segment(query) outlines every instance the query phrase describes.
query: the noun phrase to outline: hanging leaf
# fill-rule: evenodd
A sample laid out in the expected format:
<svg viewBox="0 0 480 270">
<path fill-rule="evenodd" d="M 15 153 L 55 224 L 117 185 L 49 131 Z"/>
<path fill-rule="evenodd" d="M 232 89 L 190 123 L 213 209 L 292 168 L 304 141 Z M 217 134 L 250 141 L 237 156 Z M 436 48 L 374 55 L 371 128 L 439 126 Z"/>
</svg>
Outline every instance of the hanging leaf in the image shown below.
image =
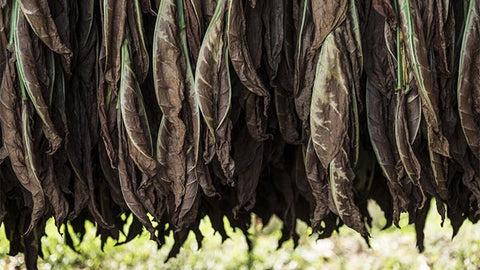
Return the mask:
<svg viewBox="0 0 480 270">
<path fill-rule="evenodd" d="M 348 64 L 348 59 L 345 52 L 339 43 L 341 36 L 342 27 L 339 27 L 326 38 L 321 50 L 317 66 L 315 81 L 313 88 L 310 117 L 310 122 L 313 146 L 324 168 L 327 168 L 332 160 L 339 152 L 347 133 L 348 128 L 350 99 L 351 83 L 350 76 L 347 72 L 348 68 L 344 65 Z"/>
<path fill-rule="evenodd" d="M 476 89 L 480 83 L 478 75 L 480 66 L 478 64 L 480 60 L 480 55 L 477 49 L 480 44 L 478 29 L 480 25 L 480 5 L 479 1 L 470 0 L 468 7 L 468 11 L 465 23 L 459 62 L 457 89 L 458 108 L 461 122 L 461 126 L 467 142 L 474 155 L 480 160 L 480 125 L 478 121 L 478 115 L 480 112 L 480 107 L 477 101 L 478 97 L 478 92 Z"/>
</svg>

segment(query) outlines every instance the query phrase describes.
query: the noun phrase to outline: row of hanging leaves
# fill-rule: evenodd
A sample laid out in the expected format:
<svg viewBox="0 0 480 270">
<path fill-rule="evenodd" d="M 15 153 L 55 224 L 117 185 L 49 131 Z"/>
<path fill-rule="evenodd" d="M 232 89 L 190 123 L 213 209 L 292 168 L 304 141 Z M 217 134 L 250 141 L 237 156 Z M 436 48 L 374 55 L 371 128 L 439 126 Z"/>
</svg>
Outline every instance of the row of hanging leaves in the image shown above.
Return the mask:
<svg viewBox="0 0 480 270">
<path fill-rule="evenodd" d="M 387 220 L 386 227 L 399 225 L 400 214 L 407 212 L 417 231 L 417 245 L 422 251 L 425 220 L 433 198 L 441 216 L 450 218 L 455 236 L 465 219 L 478 221 L 480 209 L 480 0 L 338 0 L 334 1 L 292 0 L 0 0 L 0 116 L 2 145 L 0 153 L 0 221 L 4 224 L 11 254 L 25 253 L 27 267 L 35 270 L 46 220 L 53 216 L 58 227 L 68 223 L 78 235 L 85 235 L 85 220 L 95 222 L 103 244 L 109 237 L 116 240 L 124 233 L 125 215 L 134 217 L 124 242 L 129 241 L 146 229 L 160 248 L 171 231 L 176 241 L 168 257 L 175 256 L 192 230 L 201 246 L 200 220 L 208 216 L 214 229 L 226 240 L 224 221 L 247 234 L 253 212 L 264 223 L 275 214 L 284 222 L 280 244 L 289 239 L 298 240 L 295 229 L 297 218 L 306 222 L 320 238 L 328 237 L 343 224 L 356 230 L 368 241 L 371 220 L 366 203 L 373 199 L 380 205 Z M 75 249 L 70 231 L 65 230 L 66 243 Z"/>
</svg>

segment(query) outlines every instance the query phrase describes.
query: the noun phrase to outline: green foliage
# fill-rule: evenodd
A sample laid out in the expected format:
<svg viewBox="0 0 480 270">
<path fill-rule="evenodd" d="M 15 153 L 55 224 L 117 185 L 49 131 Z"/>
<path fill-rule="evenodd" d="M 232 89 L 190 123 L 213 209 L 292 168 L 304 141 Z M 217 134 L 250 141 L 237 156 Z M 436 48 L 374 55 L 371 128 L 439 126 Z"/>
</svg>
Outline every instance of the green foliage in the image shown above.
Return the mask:
<svg viewBox="0 0 480 270">
<path fill-rule="evenodd" d="M 293 240 L 287 241 L 282 247 L 277 249 L 277 243 L 281 236 L 281 222 L 276 217 L 264 225 L 254 219 L 253 225 L 249 231 L 249 237 L 253 244 L 253 250 L 249 252 L 243 233 L 234 231 L 227 224 L 227 233 L 231 237 L 222 244 L 220 235 L 215 234 L 207 218 L 200 223 L 200 230 L 205 236 L 200 251 L 192 232 L 177 257 L 164 262 L 173 243 L 173 236 L 167 238 L 166 245 L 158 250 L 146 231 L 138 238 L 124 245 L 116 246 L 114 241 L 109 239 L 104 248 L 104 252 L 100 252 L 100 239 L 96 236 L 96 230 L 92 223 L 87 222 L 85 226 L 87 232 L 83 241 L 73 239 L 79 253 L 68 248 L 62 237 L 56 229 L 53 220 L 48 221 L 46 230 L 47 236 L 42 238 L 44 258 L 39 260 L 39 269 L 113 269 L 117 270 L 130 269 L 316 269 L 320 266 L 325 269 L 476 269 L 480 261 L 478 255 L 480 244 L 480 231 L 470 222 L 465 223 L 457 236 L 451 241 L 451 228 L 446 219 L 443 229 L 440 225 L 441 220 L 436 211 L 430 211 L 426 225 L 425 252 L 420 255 L 415 246 L 415 232 L 406 215 L 402 215 L 401 222 L 402 230 L 392 228 L 381 230 L 385 222 L 379 209 L 373 202 L 368 207 L 373 214 L 371 249 L 357 233 L 346 227 L 340 228 L 340 233 L 328 239 L 316 240 L 316 235 L 301 221 L 298 225 L 298 231 L 300 235 L 299 246 L 293 250 Z M 8 257 L 8 247 L 3 226 L 0 230 L 0 269 L 24 268 L 22 255 Z M 126 226 L 132 221 L 130 217 Z M 61 233 L 66 228 L 62 226 Z"/>
</svg>

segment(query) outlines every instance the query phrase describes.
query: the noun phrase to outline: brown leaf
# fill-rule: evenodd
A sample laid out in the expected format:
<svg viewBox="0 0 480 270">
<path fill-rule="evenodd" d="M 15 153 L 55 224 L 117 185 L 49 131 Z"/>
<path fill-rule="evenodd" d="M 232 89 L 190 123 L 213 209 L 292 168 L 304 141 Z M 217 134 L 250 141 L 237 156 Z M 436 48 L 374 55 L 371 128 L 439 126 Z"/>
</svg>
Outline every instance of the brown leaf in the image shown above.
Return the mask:
<svg viewBox="0 0 480 270">
<path fill-rule="evenodd" d="M 105 80 L 112 88 L 116 89 L 116 84 L 120 78 L 121 58 L 121 49 L 125 34 L 125 29 L 127 13 L 126 14 L 127 0 L 103 0 L 103 26 L 103 33 L 105 53 L 105 68 L 104 72 L 105 76 Z"/>
<path fill-rule="evenodd" d="M 30 222 L 25 234 L 29 234 L 33 229 L 42 216 L 45 208 L 45 196 L 41 184 L 34 176 L 28 168 L 28 162 L 25 153 L 25 147 L 23 144 L 20 122 L 20 99 L 18 95 L 16 84 L 15 57 L 11 56 L 8 61 L 4 72 L 0 89 L 0 106 L 1 110 L 0 117 L 2 130 L 3 142 L 9 154 L 9 158 L 11 162 L 12 168 L 21 184 L 32 196 L 33 204 Z"/>
<path fill-rule="evenodd" d="M 124 126 L 126 131 L 129 144 L 129 153 L 131 158 L 142 172 L 149 178 L 151 178 L 157 174 L 157 162 L 153 156 L 153 147 L 148 129 L 146 130 L 141 118 L 145 116 L 142 94 L 131 65 L 131 60 L 129 50 L 129 44 L 126 40 L 122 47 L 122 62 L 121 75 L 120 90 L 119 94 L 120 98 L 120 108 Z"/>
<path fill-rule="evenodd" d="M 348 69 L 345 65 L 348 61 L 347 54 L 340 43 L 343 28 L 339 27 L 326 38 L 321 50 L 318 61 L 315 80 L 312 97 L 310 117 L 310 125 L 313 145 L 318 157 L 325 169 L 338 153 L 347 134 L 349 121 L 349 112 L 351 101 L 350 91 L 352 90 L 351 80 Z"/>
<path fill-rule="evenodd" d="M 20 81 L 24 86 L 27 93 L 34 106 L 36 111 L 43 123 L 44 134 L 50 143 L 50 153 L 54 153 L 61 145 L 62 139 L 59 135 L 52 121 L 48 106 L 44 98 L 43 93 L 36 70 L 36 63 L 34 59 L 34 53 L 32 47 L 32 43 L 28 26 L 23 13 L 18 9 L 16 21 L 16 27 L 14 37 L 15 49 Z"/>
<path fill-rule="evenodd" d="M 51 50 L 63 56 L 67 64 L 67 71 L 69 68 L 72 55 L 72 52 L 61 39 L 56 26 L 50 14 L 50 10 L 47 0 L 19 0 L 20 7 L 27 20 L 35 33 Z"/>
</svg>

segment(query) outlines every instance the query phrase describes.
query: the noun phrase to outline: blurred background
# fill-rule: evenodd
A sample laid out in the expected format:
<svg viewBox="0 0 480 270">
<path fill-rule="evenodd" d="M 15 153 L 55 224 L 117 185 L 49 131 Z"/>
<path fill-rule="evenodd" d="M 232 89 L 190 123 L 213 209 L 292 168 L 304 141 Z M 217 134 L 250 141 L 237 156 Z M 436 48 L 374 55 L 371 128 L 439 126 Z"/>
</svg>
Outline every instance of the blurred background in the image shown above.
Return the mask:
<svg viewBox="0 0 480 270">
<path fill-rule="evenodd" d="M 222 243 L 220 235 L 215 234 L 207 218 L 202 221 L 200 229 L 205 237 L 200 250 L 192 232 L 177 257 L 164 262 L 173 243 L 173 236 L 168 237 L 165 246 L 158 250 L 155 243 L 149 239 L 149 235 L 145 232 L 139 237 L 126 244 L 115 246 L 115 242 L 109 238 L 102 253 L 93 223 L 85 223 L 87 233 L 81 243 L 77 239 L 73 239 L 78 253 L 68 247 L 54 225 L 53 219 L 48 221 L 46 231 L 48 235 L 42 238 L 42 248 L 45 259 L 39 259 L 39 269 L 229 269 L 416 269 L 478 269 L 480 264 L 480 229 L 468 221 L 464 224 L 455 238 L 451 240 L 452 232 L 448 219 L 441 228 L 441 219 L 432 205 L 425 229 L 425 252 L 419 253 L 415 245 L 416 241 L 414 227 L 408 224 L 408 215 L 403 215 L 401 220 L 402 230 L 394 228 L 381 230 L 385 223 L 380 208 L 371 201 L 369 208 L 373 218 L 371 233 L 371 249 L 357 233 L 344 226 L 330 238 L 319 240 L 304 223 L 298 222 L 298 233 L 301 235 L 298 248 L 293 249 L 293 241 L 289 240 L 279 248 L 277 243 L 281 236 L 282 223 L 276 217 L 267 224 L 251 223 L 255 225 L 250 228 L 248 238 L 252 241 L 254 248 L 249 253 L 244 234 L 239 231 L 233 231 L 227 224 L 227 232 L 231 238 Z M 3 226 L 0 229 L 0 269 L 25 269 L 23 255 L 12 257 L 8 256 L 8 245 Z M 131 222 L 132 217 L 124 217 Z M 59 232 L 66 230 L 64 225 Z"/>
</svg>

